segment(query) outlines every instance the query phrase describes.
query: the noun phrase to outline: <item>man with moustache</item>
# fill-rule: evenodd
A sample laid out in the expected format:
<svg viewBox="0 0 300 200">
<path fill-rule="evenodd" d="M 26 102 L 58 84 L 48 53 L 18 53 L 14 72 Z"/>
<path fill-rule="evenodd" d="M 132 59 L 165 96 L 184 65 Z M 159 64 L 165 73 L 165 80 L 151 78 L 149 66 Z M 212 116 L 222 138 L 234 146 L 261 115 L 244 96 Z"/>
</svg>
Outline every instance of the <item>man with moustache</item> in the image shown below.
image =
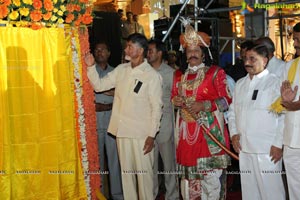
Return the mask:
<svg viewBox="0 0 300 200">
<path fill-rule="evenodd" d="M 240 49 L 240 57 L 236 59 L 236 64 L 234 65 L 229 65 L 224 68 L 225 72 L 231 77 L 233 78 L 236 83 L 240 78 L 241 78 L 247 75 L 247 72 L 244 67 L 244 60 L 247 48 L 251 46 L 254 43 L 250 40 L 247 40 L 242 43 L 241 42 Z"/>
<path fill-rule="evenodd" d="M 119 65 L 111 72 L 101 79 L 96 73 L 94 58 L 91 54 L 86 55 L 85 61 L 88 66 L 87 70 L 87 74 L 92 86 L 96 92 L 105 91 L 115 87 L 115 92 L 111 118 L 108 129 L 109 132 L 116 136 L 118 150 L 122 174 L 122 179 L 123 195 L 125 200 L 150 199 L 154 199 L 153 194 L 153 162 L 154 154 L 153 150 L 155 136 L 159 129 L 162 110 L 162 82 L 160 74 L 150 66 L 145 58 L 148 47 L 148 42 L 144 35 L 136 33 L 129 36 L 127 42 L 126 53 L 130 59 L 130 62 Z"/>
<path fill-rule="evenodd" d="M 300 199 L 300 189 L 299 191 L 300 183 L 300 139 L 299 135 L 300 131 L 300 93 L 298 89 L 300 84 L 300 57 L 297 57 L 286 64 L 286 68 L 284 77 L 285 81 L 282 83 L 281 90 L 281 99 L 278 99 L 273 105 L 272 109 L 279 113 L 285 112 L 284 130 L 283 141 L 284 147 L 283 158 L 285 166 L 287 178 L 288 187 L 289 195 L 290 199 Z M 293 33 L 294 47 L 296 50 L 296 55 L 300 55 L 300 23 L 297 23 L 293 28 Z"/>
<path fill-rule="evenodd" d="M 173 107 L 170 99 L 173 80 L 174 69 L 169 66 L 163 62 L 163 57 L 166 51 L 165 44 L 159 40 L 154 39 L 149 41 L 148 52 L 147 59 L 153 68 L 159 72 L 162 77 L 163 81 L 163 111 L 159 133 L 157 134 L 155 139 L 154 156 L 154 198 L 158 195 L 159 184 L 158 183 L 158 167 L 159 155 L 161 156 L 163 163 L 163 171 L 162 175 L 164 175 L 166 192 L 165 197 L 166 200 L 175 200 L 179 199 L 179 195 L 176 182 L 176 176 L 175 157 L 174 134 L 174 124 Z"/>
<path fill-rule="evenodd" d="M 282 141 L 284 116 L 275 114 L 270 112 L 269 108 L 273 101 L 277 99 L 280 95 L 280 79 L 270 72 L 267 67 L 268 63 L 269 51 L 264 45 L 257 44 L 247 49 L 245 63 L 245 68 L 248 72 L 247 76 L 239 80 L 236 84 L 232 103 L 229 110 L 229 127 L 233 148 L 239 155 L 239 161 L 242 191 L 242 199 L 245 200 L 285 200 L 285 192 L 281 176 L 282 166 Z"/>
<path fill-rule="evenodd" d="M 208 47 L 210 42 L 209 36 L 202 32 L 196 32 L 189 24 L 185 26 L 186 32 L 181 36 L 180 40 L 181 44 L 185 50 L 188 64 L 188 68 L 184 74 L 176 73 L 174 78 L 172 92 L 172 101 L 174 105 L 178 107 L 180 114 L 178 127 L 179 129 L 179 141 L 177 146 L 176 155 L 181 181 L 181 191 L 183 199 L 225 199 L 225 187 L 226 179 L 222 179 L 222 174 L 229 164 L 230 160 L 229 156 L 207 135 L 203 125 L 217 138 L 219 142 L 225 146 L 229 147 L 229 139 L 227 130 L 224 124 L 223 112 L 227 110 L 231 101 L 231 97 L 226 82 L 226 75 L 223 69 L 210 63 L 212 57 Z"/>
<path fill-rule="evenodd" d="M 109 121 L 111 116 L 111 112 L 113 99 L 113 90 L 103 92 L 95 92 L 96 106 L 97 125 L 98 139 L 98 147 L 100 158 L 100 171 L 102 172 L 101 179 L 103 184 L 105 174 L 105 157 L 107 158 L 107 164 L 109 172 L 109 177 L 110 189 L 111 197 L 115 200 L 119 200 L 123 199 L 121 178 L 120 167 L 115 136 L 114 136 L 107 132 Z M 95 45 L 94 54 L 96 65 L 96 70 L 99 77 L 102 78 L 114 69 L 113 67 L 108 64 L 108 60 L 110 56 L 110 49 L 108 45 L 104 42 L 100 42 Z M 104 193 L 105 189 L 104 185 L 102 185 L 101 191 Z M 107 156 L 104 155 L 106 151 Z"/>
</svg>

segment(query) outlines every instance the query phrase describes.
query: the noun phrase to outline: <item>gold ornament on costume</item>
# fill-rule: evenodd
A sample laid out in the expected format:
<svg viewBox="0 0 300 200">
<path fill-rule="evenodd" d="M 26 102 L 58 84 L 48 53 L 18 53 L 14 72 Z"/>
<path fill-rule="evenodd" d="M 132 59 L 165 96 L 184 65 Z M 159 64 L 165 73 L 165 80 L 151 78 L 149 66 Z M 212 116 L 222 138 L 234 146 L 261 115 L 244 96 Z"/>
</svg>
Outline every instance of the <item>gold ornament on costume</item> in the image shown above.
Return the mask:
<svg viewBox="0 0 300 200">
<path fill-rule="evenodd" d="M 180 37 L 180 43 L 184 49 L 185 48 L 188 46 L 198 46 L 209 47 L 210 43 L 210 40 L 209 35 L 203 32 L 196 32 L 192 26 L 190 25 L 191 21 L 189 18 L 186 19 L 182 17 L 181 16 L 180 20 L 185 28 L 185 33 L 181 34 Z"/>
<path fill-rule="evenodd" d="M 184 17 L 180 17 L 180 20 L 183 25 L 185 28 L 185 33 L 181 34 L 179 40 L 180 38 L 181 49 L 184 48 L 186 48 L 188 46 L 198 46 L 207 47 L 208 49 L 209 55 L 212 60 L 213 58 L 211 52 L 209 48 L 210 44 L 210 36 L 203 32 L 196 32 L 192 26 L 190 25 L 191 21 L 189 18 L 185 19 Z"/>
<path fill-rule="evenodd" d="M 190 80 L 187 79 L 187 76 L 190 74 L 188 70 L 186 72 L 182 78 L 180 86 L 180 93 L 184 99 L 184 102 L 186 106 L 190 106 L 192 103 L 196 101 L 196 98 L 197 90 L 199 86 L 203 81 L 206 73 L 209 68 L 208 67 L 205 67 L 198 69 L 196 77 L 194 79 Z M 186 108 L 182 108 L 181 111 L 181 115 L 185 122 L 194 122 L 195 120 L 195 116 L 192 115 Z M 190 96 L 187 95 L 187 91 L 193 91 L 192 95 Z"/>
</svg>

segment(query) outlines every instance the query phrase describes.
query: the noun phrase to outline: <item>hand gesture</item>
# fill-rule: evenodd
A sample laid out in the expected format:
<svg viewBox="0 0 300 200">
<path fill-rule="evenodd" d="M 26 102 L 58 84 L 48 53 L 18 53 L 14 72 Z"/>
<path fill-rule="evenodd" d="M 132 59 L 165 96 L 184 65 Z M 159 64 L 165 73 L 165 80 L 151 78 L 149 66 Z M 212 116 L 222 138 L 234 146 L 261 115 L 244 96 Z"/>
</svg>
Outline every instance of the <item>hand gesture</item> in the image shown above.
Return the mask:
<svg viewBox="0 0 300 200">
<path fill-rule="evenodd" d="M 295 111 L 300 110 L 300 95 L 298 101 L 282 101 L 281 104 L 289 111 Z"/>
<path fill-rule="evenodd" d="M 291 102 L 295 99 L 296 93 L 297 95 L 298 86 L 295 86 L 294 90 L 293 90 L 289 81 L 286 80 L 282 83 L 281 88 L 281 93 L 282 101 Z"/>
<path fill-rule="evenodd" d="M 300 109 L 300 96 L 298 100 L 299 101 L 294 101 L 297 93 L 298 87 L 299 86 L 295 86 L 293 90 L 290 83 L 290 82 L 286 80 L 286 81 L 283 82 L 281 88 L 281 94 L 282 100 L 281 104 L 288 110 L 291 111 L 295 111 Z"/>
<path fill-rule="evenodd" d="M 95 64 L 95 60 L 92 54 L 91 53 L 87 53 L 85 56 L 85 62 L 87 65 L 89 67 Z"/>
</svg>

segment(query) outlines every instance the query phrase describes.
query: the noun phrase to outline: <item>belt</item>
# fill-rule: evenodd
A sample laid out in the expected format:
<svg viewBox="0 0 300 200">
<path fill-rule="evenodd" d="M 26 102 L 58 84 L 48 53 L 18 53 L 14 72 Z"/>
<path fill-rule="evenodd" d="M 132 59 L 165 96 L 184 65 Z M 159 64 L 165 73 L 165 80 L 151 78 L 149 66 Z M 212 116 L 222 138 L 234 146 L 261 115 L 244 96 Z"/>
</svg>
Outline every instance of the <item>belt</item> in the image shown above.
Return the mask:
<svg viewBox="0 0 300 200">
<path fill-rule="evenodd" d="M 112 103 L 109 104 L 95 103 L 95 108 L 96 112 L 99 112 L 108 111 L 112 109 Z"/>
</svg>

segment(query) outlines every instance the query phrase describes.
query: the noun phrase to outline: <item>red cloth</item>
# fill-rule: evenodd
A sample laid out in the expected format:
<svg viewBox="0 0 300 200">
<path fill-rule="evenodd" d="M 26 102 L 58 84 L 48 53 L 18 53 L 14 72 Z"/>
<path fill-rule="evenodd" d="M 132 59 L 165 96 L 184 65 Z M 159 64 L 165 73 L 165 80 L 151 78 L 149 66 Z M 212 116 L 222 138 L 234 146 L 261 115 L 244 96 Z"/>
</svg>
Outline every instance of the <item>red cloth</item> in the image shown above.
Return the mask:
<svg viewBox="0 0 300 200">
<path fill-rule="evenodd" d="M 231 102 L 231 97 L 228 91 L 226 83 L 226 75 L 223 69 L 222 69 L 217 66 L 211 66 L 206 73 L 203 82 L 198 86 L 196 97 L 196 101 L 202 101 L 207 100 L 211 101 L 211 112 L 216 111 L 217 107 L 214 101 L 219 98 L 226 98 L 229 105 Z M 204 130 L 200 129 L 198 138 L 195 144 L 189 145 L 186 140 L 183 140 L 183 130 L 180 131 L 180 136 L 178 146 L 176 151 L 177 159 L 177 163 L 184 166 L 197 166 L 197 158 L 203 158 L 212 156 L 210 152 L 205 138 L 204 137 Z M 178 84 L 181 80 L 183 75 L 178 69 L 174 74 L 174 78 L 172 90 L 172 94 L 171 98 L 178 95 Z M 194 133 L 196 126 L 196 122 L 188 122 L 187 126 L 190 133 Z M 224 132 L 226 146 L 229 147 L 229 139 L 228 132 L 225 125 Z M 191 80 L 195 78 L 197 74 L 190 74 L 187 76 L 187 80 Z M 186 91 L 187 96 L 191 96 L 193 92 L 191 89 Z M 216 155 L 222 155 L 226 153 L 222 149 L 222 151 Z M 214 80 L 212 79 L 217 69 L 218 71 L 215 76 Z M 180 118 L 179 123 L 182 123 L 182 118 Z M 213 119 L 216 120 L 216 118 Z"/>
</svg>

